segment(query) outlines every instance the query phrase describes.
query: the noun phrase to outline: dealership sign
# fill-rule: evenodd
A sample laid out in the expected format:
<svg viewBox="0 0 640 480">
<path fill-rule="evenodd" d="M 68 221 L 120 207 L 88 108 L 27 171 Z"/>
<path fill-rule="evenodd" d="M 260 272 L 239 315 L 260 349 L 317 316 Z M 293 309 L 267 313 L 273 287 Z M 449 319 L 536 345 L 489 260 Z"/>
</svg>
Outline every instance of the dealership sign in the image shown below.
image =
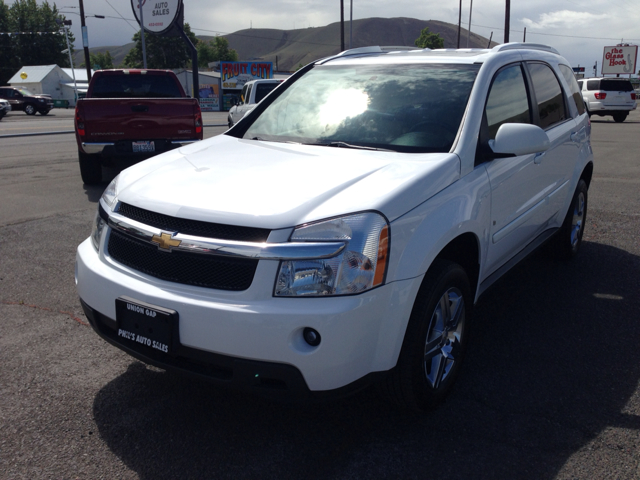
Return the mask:
<svg viewBox="0 0 640 480">
<path fill-rule="evenodd" d="M 602 66 L 602 74 L 630 74 L 635 73 L 638 46 L 632 46 L 626 45 L 624 46 L 612 46 L 604 47 Z"/>
<path fill-rule="evenodd" d="M 147 32 L 159 34 L 166 32 L 173 26 L 181 10 L 182 4 L 182 0 L 164 0 L 160 1 L 152 0 L 131 0 L 131 5 L 135 16 L 138 22 Z M 139 9 L 142 8 L 142 13 Z"/>
</svg>

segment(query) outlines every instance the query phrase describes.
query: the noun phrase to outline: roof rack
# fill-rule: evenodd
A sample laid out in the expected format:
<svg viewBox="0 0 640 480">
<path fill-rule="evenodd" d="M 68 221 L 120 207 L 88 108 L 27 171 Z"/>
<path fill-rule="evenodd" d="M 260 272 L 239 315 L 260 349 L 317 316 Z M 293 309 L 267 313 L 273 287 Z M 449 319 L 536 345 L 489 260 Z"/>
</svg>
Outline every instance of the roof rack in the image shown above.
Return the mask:
<svg viewBox="0 0 640 480">
<path fill-rule="evenodd" d="M 387 53 L 395 51 L 408 51 L 423 50 L 427 51 L 431 50 L 427 48 L 423 49 L 418 47 L 404 46 L 369 46 L 363 47 L 355 48 L 343 51 L 335 55 L 325 58 L 317 63 L 323 63 L 331 59 L 333 59 L 348 56 L 365 54 L 374 53 Z"/>
<path fill-rule="evenodd" d="M 550 46 L 542 44 L 515 42 L 514 42 L 498 45 L 491 50 L 496 52 L 508 50 L 519 49 L 539 50 L 548 52 L 560 55 L 560 53 L 554 48 Z"/>
</svg>

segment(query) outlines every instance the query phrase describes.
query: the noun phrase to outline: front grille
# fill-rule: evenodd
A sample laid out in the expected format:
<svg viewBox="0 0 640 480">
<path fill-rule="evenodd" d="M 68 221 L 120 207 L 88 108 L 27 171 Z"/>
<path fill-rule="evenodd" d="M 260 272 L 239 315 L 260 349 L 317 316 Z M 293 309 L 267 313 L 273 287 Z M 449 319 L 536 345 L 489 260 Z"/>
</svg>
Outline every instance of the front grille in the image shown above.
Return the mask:
<svg viewBox="0 0 640 480">
<path fill-rule="evenodd" d="M 161 251 L 154 245 L 132 238 L 116 230 L 112 230 L 109 238 L 108 249 L 110 256 L 116 261 L 145 274 L 164 280 L 183 284 L 216 289 L 236 291 L 247 290 L 251 284 L 258 263 L 257 259 L 234 258 L 190 253 L 177 251 L 167 252 Z"/>
<path fill-rule="evenodd" d="M 270 234 L 270 230 L 261 228 L 245 227 L 211 223 L 195 220 L 173 217 L 143 209 L 122 202 L 117 212 L 126 217 L 140 222 L 146 225 L 152 226 L 170 232 L 178 232 L 184 234 L 224 240 L 228 240 L 252 242 L 265 242 Z"/>
</svg>

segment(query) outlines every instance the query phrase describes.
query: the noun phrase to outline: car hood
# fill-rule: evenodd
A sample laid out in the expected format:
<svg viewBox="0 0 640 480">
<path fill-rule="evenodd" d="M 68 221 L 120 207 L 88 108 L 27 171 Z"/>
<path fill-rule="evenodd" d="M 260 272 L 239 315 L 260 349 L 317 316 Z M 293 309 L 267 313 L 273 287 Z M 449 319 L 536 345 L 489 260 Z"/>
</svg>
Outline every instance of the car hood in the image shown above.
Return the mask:
<svg viewBox="0 0 640 480">
<path fill-rule="evenodd" d="M 238 139 L 227 135 L 221 135 L 149 159 L 123 171 L 118 182 L 118 200 L 138 207 L 173 216 L 211 222 L 275 229 L 290 227 L 317 220 L 360 211 L 373 210 L 381 212 L 391 221 L 423 202 L 458 179 L 460 174 L 460 160 L 452 153 L 412 154 L 302 145 Z"/>
</svg>

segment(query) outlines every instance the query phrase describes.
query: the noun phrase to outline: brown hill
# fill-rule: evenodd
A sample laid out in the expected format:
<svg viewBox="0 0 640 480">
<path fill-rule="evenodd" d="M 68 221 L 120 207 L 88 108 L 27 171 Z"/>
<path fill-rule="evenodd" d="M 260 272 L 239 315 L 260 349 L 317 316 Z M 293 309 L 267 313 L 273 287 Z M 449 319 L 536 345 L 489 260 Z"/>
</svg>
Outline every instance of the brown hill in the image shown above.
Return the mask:
<svg viewBox="0 0 640 480">
<path fill-rule="evenodd" d="M 323 27 L 307 28 L 291 30 L 265 29 L 249 29 L 241 30 L 225 36 L 228 40 L 231 48 L 236 49 L 242 61 L 260 60 L 273 62 L 279 71 L 290 71 L 317 59 L 335 54 L 340 51 L 340 23 L 336 22 Z M 373 18 L 354 20 L 352 48 L 374 45 L 389 46 L 414 46 L 414 42 L 420 35 L 422 29 L 428 27 L 430 32 L 439 34 L 443 37 L 445 48 L 455 48 L 457 44 L 458 26 L 449 23 L 432 20 L 401 18 Z M 120 64 L 134 43 L 130 43 L 119 47 L 99 47 L 90 49 L 92 53 L 110 51 L 116 65 Z M 472 32 L 469 41 L 469 48 L 486 48 L 489 44 L 489 40 Z M 462 28 L 460 46 L 467 47 L 467 30 Z M 349 48 L 349 22 L 345 22 L 345 48 Z M 82 51 L 75 53 L 79 61 L 83 62 Z M 197 36 L 201 40 L 212 40 L 212 36 Z M 491 42 L 492 47 L 497 42 Z"/>
</svg>

